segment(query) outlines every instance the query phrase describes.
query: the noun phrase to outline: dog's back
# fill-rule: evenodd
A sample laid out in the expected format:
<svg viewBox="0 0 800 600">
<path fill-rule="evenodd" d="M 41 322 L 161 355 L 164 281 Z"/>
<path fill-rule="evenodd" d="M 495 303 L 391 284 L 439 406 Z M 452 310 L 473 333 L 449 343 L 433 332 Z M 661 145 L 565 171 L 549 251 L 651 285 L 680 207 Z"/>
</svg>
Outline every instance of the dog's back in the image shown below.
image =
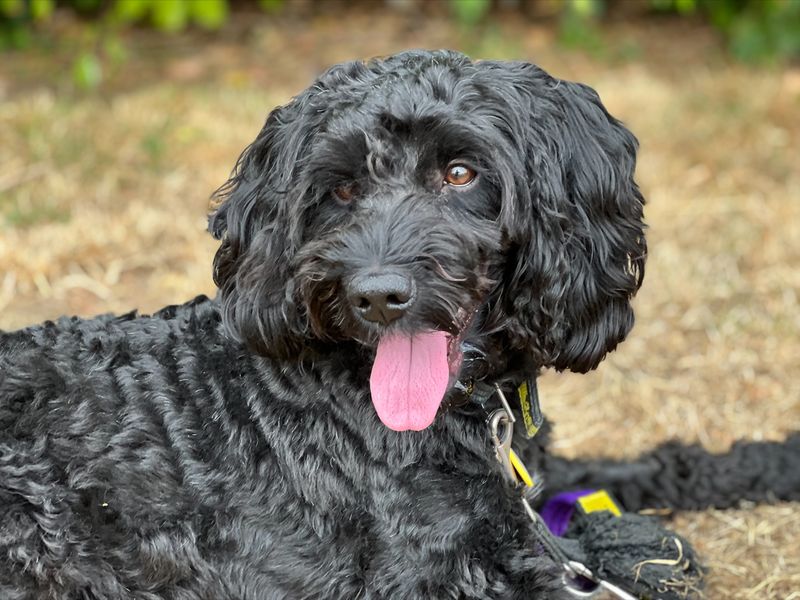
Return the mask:
<svg viewBox="0 0 800 600">
<path fill-rule="evenodd" d="M 224 350 L 216 332 L 219 319 L 211 301 L 201 298 L 184 306 L 168 308 L 153 316 L 103 316 L 92 319 L 65 318 L 0 336 L 0 596 L 4 598 L 127 598 L 138 592 L 127 585 L 146 572 L 150 580 L 144 584 L 154 590 L 189 576 L 191 557 L 172 556 L 182 545 L 173 543 L 204 524 L 186 522 L 198 514 L 193 508 L 211 487 L 198 461 L 199 438 L 210 427 L 199 422 L 195 400 L 200 394 L 193 379 Z M 181 412 L 185 403 L 193 403 L 192 411 Z M 214 444 L 202 451 L 214 454 Z M 205 353 L 194 352 L 202 344 Z"/>
</svg>

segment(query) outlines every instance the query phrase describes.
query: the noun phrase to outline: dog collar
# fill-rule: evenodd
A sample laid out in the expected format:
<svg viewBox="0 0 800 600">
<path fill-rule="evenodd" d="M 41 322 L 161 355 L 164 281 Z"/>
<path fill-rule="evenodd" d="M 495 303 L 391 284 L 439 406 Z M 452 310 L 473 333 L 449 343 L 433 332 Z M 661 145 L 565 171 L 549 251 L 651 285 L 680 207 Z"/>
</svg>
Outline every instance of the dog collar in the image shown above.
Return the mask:
<svg viewBox="0 0 800 600">
<path fill-rule="evenodd" d="M 529 374 L 508 378 L 502 383 L 491 384 L 484 381 L 476 381 L 471 378 L 464 382 L 458 381 L 456 386 L 469 402 L 479 405 L 482 409 L 487 410 L 491 399 L 499 395 L 512 417 L 517 407 L 524 426 L 524 432 L 527 439 L 534 437 L 538 432 L 543 422 L 543 415 L 540 407 L 538 390 L 535 375 Z M 516 405 L 513 409 L 505 399 L 510 396 L 516 399 Z"/>
</svg>

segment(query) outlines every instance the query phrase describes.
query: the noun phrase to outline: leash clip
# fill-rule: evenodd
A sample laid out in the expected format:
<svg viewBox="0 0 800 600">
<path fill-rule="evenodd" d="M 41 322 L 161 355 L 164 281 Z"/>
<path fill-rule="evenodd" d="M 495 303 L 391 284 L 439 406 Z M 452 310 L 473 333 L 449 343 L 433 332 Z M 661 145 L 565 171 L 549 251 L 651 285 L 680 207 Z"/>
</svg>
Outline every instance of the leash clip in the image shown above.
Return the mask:
<svg viewBox="0 0 800 600">
<path fill-rule="evenodd" d="M 489 428 L 497 459 L 503 467 L 507 478 L 515 485 L 519 483 L 519 478 L 512 462 L 512 443 L 515 418 L 506 397 L 499 385 L 494 383 L 495 390 L 503 406 L 493 411 L 489 418 Z"/>
<path fill-rule="evenodd" d="M 511 455 L 512 451 L 511 444 L 513 436 L 513 423 L 510 419 L 505 409 L 501 408 L 492 412 L 489 418 L 489 425 L 492 442 L 494 446 L 496 458 L 503 468 L 507 479 L 511 482 L 516 485 L 518 482 L 517 476 L 511 461 Z"/>
<path fill-rule="evenodd" d="M 495 456 L 498 462 L 502 465 L 507 479 L 515 485 L 519 482 L 516 471 L 511 463 L 511 440 L 514 433 L 514 424 L 509 420 L 508 415 L 504 409 L 498 407 L 489 417 L 489 429 L 491 433 L 492 441 Z"/>
<path fill-rule="evenodd" d="M 523 463 L 512 448 L 513 431 L 516 420 L 505 396 L 499 385 L 495 384 L 495 390 L 501 402 L 502 406 L 491 413 L 488 420 L 491 438 L 495 449 L 495 454 L 498 461 L 503 467 L 508 480 L 516 486 L 521 483 L 530 488 L 535 488 L 535 482 Z"/>
</svg>

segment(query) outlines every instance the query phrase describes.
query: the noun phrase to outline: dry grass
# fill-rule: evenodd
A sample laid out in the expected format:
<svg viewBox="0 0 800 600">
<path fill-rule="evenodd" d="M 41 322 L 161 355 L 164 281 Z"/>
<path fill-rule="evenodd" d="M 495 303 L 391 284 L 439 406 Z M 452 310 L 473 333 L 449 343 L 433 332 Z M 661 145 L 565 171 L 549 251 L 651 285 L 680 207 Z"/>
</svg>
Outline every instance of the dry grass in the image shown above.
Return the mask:
<svg viewBox="0 0 800 600">
<path fill-rule="evenodd" d="M 482 55 L 531 58 L 558 76 L 585 81 L 597 88 L 611 111 L 627 122 L 643 142 L 638 177 L 649 200 L 647 215 L 651 250 L 644 287 L 636 302 L 639 323 L 629 340 L 594 373 L 586 376 L 547 374 L 540 387 L 545 409 L 558 422 L 556 444 L 566 454 L 633 455 L 671 436 L 724 451 L 735 438 L 778 439 L 800 427 L 800 213 L 800 70 L 753 70 L 725 63 L 711 37 L 665 24 L 643 28 L 614 27 L 601 58 L 557 49 L 549 30 L 512 21 L 469 40 L 435 17 L 411 26 L 392 17 L 376 22 L 354 14 L 344 30 L 343 20 L 323 17 L 311 23 L 258 27 L 241 41 L 230 36 L 197 51 L 195 38 L 180 38 L 167 48 L 142 34 L 128 41 L 132 54 L 128 68 L 97 94 L 82 97 L 70 92 L 55 59 L 34 54 L 0 65 L 0 213 L 0 327 L 13 327 L 66 313 L 90 314 L 141 307 L 145 312 L 213 289 L 209 265 L 215 246 L 204 232 L 205 199 L 225 178 L 239 151 L 255 136 L 269 108 L 306 85 L 316 70 L 337 59 L 386 53 L 408 46 L 454 46 Z M 800 514 L 795 504 L 678 516 L 674 525 L 696 545 L 713 569 L 709 579 L 709 598 L 800 598 Z M 139 82 L 128 73 L 135 68 L 144 74 Z"/>
</svg>

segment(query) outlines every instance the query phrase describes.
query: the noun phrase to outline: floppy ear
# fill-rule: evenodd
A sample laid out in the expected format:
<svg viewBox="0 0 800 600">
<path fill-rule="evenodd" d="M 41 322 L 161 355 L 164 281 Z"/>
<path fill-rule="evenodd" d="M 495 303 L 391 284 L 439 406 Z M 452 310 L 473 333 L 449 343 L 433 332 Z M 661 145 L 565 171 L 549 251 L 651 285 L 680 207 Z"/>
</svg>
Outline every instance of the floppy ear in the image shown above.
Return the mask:
<svg viewBox="0 0 800 600">
<path fill-rule="evenodd" d="M 324 130 L 339 88 L 361 78 L 369 68 L 363 62 L 355 61 L 333 66 L 288 104 L 272 111 L 257 138 L 241 155 L 230 178 L 213 196 L 221 203 L 209 219 L 209 230 L 221 243 L 214 260 L 214 279 L 219 288 L 223 324 L 228 334 L 246 344 L 251 351 L 278 358 L 291 358 L 306 350 L 311 336 L 304 305 L 297 300 L 294 259 L 303 240 L 304 212 L 314 192 L 311 180 L 302 172 L 317 135 Z"/>
<path fill-rule="evenodd" d="M 592 369 L 628 334 L 634 322 L 630 301 L 642 283 L 646 253 L 643 218 L 644 200 L 634 180 L 637 139 L 606 111 L 595 91 L 584 85 L 556 80 L 532 65 L 516 65 L 516 83 L 527 119 L 522 118 L 523 176 L 518 176 L 512 205 L 501 214 L 511 245 L 503 295 L 513 345 L 534 350 L 542 365 L 584 373 Z"/>
<path fill-rule="evenodd" d="M 292 189 L 293 173 L 303 149 L 308 143 L 306 132 L 295 123 L 300 109 L 296 100 L 291 104 L 273 110 L 254 142 L 248 146 L 239 158 L 230 179 L 214 193 L 214 198 L 221 203 L 209 218 L 209 230 L 221 243 L 213 261 L 214 281 L 218 285 L 223 323 L 227 333 L 256 352 L 275 357 L 290 357 L 300 351 L 300 344 L 305 328 L 304 320 L 295 304 L 291 268 L 298 232 L 292 230 L 292 200 L 298 192 Z"/>
</svg>

